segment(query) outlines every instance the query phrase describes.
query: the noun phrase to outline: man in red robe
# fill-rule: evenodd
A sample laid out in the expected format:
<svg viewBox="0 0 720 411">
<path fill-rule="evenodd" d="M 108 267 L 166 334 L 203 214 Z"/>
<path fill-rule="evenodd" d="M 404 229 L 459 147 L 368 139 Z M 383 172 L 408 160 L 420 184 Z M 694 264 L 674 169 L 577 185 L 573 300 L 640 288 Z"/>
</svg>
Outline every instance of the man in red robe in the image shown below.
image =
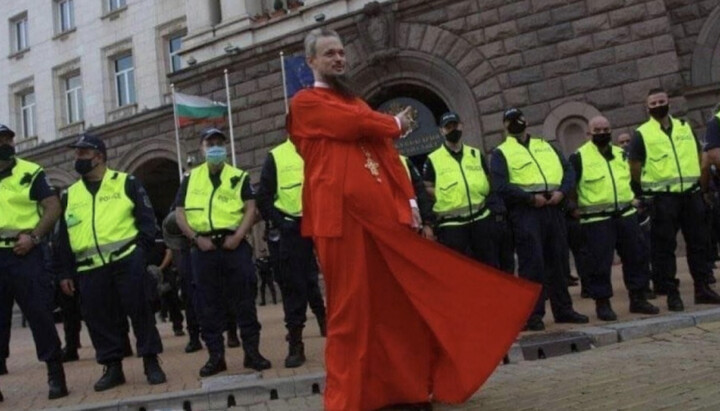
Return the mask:
<svg viewBox="0 0 720 411">
<path fill-rule="evenodd" d="M 301 91 L 292 99 L 287 129 L 305 162 L 302 232 L 314 239 L 327 290 L 327 320 L 325 409 L 334 411 L 371 410 L 392 404 L 437 402 L 459 403 L 468 399 L 489 376 L 504 356 L 525 322 L 538 296 L 538 286 L 512 277 L 480 264 L 421 237 L 412 230 L 415 201 L 412 187 L 392 142 L 409 128 L 407 109 L 396 117 L 374 111 L 346 86 L 344 48 L 338 34 L 325 28 L 311 31 L 305 40 L 306 57 L 315 77 L 315 87 Z"/>
</svg>

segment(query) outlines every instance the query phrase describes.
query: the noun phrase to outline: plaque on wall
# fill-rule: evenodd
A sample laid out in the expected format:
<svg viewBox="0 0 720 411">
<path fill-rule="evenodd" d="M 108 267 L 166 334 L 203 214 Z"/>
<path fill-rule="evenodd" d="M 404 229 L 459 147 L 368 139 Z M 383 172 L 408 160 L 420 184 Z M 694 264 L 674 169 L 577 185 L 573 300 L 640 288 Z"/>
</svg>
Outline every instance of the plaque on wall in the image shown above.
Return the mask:
<svg viewBox="0 0 720 411">
<path fill-rule="evenodd" d="M 379 111 L 393 115 L 400 113 L 407 106 L 413 107 L 410 112 L 412 121 L 410 134 L 403 139 L 398 139 L 395 143 L 396 147 L 400 153 L 408 157 L 429 153 L 441 145 L 443 141 L 443 137 L 439 133 L 437 124 L 433 112 L 424 104 L 416 99 L 405 97 L 397 97 L 382 103 L 378 108 Z"/>
</svg>

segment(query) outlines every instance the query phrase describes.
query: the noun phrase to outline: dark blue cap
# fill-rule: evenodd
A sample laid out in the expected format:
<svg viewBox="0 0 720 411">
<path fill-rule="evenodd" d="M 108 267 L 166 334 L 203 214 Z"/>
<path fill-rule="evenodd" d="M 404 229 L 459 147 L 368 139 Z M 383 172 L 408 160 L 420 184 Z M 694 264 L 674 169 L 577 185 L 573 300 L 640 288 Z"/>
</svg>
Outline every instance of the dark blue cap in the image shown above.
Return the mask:
<svg viewBox="0 0 720 411">
<path fill-rule="evenodd" d="M 87 134 L 82 134 L 77 141 L 69 146 L 71 148 L 87 148 L 96 150 L 100 152 L 107 159 L 107 152 L 105 143 L 99 138 L 93 135 Z"/>
<path fill-rule="evenodd" d="M 227 139 L 224 133 L 220 130 L 216 128 L 210 128 L 203 130 L 201 134 L 201 141 L 203 141 L 211 137 L 216 136 L 220 137 L 224 140 L 228 140 Z"/>
<path fill-rule="evenodd" d="M 523 115 L 522 111 L 516 108 L 510 108 L 505 111 L 503 115 L 503 122 L 508 121 L 513 121 L 518 119 L 523 116 Z"/>
<path fill-rule="evenodd" d="M 9 136 L 10 138 L 14 138 L 15 134 L 10 128 L 2 124 L 0 124 L 0 135 L 5 136 Z"/>
<path fill-rule="evenodd" d="M 448 123 L 452 123 L 453 122 L 458 123 L 460 122 L 460 118 L 458 114 L 454 112 L 448 112 L 444 114 L 443 114 L 440 119 L 440 125 L 441 127 L 445 127 Z"/>
</svg>

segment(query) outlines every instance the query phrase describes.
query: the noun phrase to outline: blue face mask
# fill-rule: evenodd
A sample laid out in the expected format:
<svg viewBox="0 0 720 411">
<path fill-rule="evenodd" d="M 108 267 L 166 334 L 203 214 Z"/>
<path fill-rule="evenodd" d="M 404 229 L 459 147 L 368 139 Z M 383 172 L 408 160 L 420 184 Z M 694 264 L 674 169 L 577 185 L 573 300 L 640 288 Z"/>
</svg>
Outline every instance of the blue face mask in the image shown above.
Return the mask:
<svg viewBox="0 0 720 411">
<path fill-rule="evenodd" d="M 205 157 L 208 164 L 214 165 L 218 165 L 222 163 L 226 160 L 227 156 L 227 151 L 225 147 L 221 146 L 215 146 L 205 149 Z"/>
</svg>

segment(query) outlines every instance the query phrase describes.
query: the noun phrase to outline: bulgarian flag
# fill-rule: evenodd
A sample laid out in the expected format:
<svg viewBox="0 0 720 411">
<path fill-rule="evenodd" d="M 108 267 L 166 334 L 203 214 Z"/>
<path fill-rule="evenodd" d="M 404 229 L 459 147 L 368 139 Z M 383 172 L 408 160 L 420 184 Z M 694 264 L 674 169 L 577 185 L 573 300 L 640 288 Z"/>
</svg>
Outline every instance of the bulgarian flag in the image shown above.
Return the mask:
<svg viewBox="0 0 720 411">
<path fill-rule="evenodd" d="M 226 104 L 213 101 L 207 98 L 174 92 L 174 102 L 180 128 L 188 125 L 197 123 L 223 121 L 228 111 Z"/>
</svg>

